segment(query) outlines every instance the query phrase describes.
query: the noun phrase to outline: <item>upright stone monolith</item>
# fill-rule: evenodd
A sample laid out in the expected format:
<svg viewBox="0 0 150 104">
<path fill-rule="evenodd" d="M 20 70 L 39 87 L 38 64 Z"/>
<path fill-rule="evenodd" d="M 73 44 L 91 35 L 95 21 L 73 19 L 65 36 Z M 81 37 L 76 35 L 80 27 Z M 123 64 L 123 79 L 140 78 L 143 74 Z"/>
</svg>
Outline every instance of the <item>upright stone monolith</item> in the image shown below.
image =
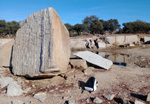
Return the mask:
<svg viewBox="0 0 150 104">
<path fill-rule="evenodd" d="M 57 75 L 57 74 L 66 72 L 69 61 L 70 53 L 70 42 L 69 35 L 68 31 L 62 22 L 59 16 L 53 8 L 48 8 L 43 10 L 36 12 L 32 14 L 25 20 L 20 23 L 21 27 L 17 32 L 15 42 L 13 47 L 12 56 L 12 72 L 16 75 L 28 77 L 47 77 Z"/>
</svg>

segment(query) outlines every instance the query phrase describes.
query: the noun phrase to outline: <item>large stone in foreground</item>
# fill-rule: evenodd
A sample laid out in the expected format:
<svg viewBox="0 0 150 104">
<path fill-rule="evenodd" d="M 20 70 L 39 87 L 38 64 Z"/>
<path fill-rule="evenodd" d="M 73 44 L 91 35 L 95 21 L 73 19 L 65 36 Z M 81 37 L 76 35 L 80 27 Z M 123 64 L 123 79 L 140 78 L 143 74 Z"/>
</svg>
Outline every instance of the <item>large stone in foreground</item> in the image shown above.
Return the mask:
<svg viewBox="0 0 150 104">
<path fill-rule="evenodd" d="M 77 52 L 73 54 L 75 55 L 82 58 L 83 59 L 93 64 L 108 70 L 111 66 L 113 64 L 112 61 L 109 60 L 102 57 L 101 56 L 91 52 L 87 51 L 79 51 L 81 52 Z"/>
<path fill-rule="evenodd" d="M 34 13 L 30 15 L 27 19 L 21 22 L 21 27 L 17 32 L 15 42 L 13 47 L 12 62 L 12 72 L 16 75 L 30 77 L 48 77 L 56 75 L 60 73 L 62 73 L 66 72 L 69 61 L 70 53 L 70 42 L 69 35 L 68 31 L 62 22 L 59 16 L 53 8 L 48 8 Z"/>
</svg>

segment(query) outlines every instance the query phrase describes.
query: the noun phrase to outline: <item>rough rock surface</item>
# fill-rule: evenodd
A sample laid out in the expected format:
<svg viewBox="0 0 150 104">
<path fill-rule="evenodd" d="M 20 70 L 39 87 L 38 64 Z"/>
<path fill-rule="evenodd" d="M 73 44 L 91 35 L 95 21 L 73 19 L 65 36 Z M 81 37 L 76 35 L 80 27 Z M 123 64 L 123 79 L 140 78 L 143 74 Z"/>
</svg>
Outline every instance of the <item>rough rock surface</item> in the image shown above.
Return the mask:
<svg viewBox="0 0 150 104">
<path fill-rule="evenodd" d="M 113 36 L 109 36 L 105 37 L 105 40 L 110 44 L 114 44 L 116 41 L 115 37 Z"/>
<path fill-rule="evenodd" d="M 27 19 L 21 22 L 21 27 L 17 32 L 15 42 L 13 48 L 12 60 L 11 63 L 13 68 L 12 70 L 15 76 L 16 75 L 30 77 L 48 77 L 53 76 L 57 74 L 66 72 L 69 61 L 70 53 L 70 42 L 69 35 L 68 31 L 62 22 L 59 16 L 53 8 L 48 8 L 34 13 L 30 15 Z"/>
<path fill-rule="evenodd" d="M 100 98 L 96 97 L 97 98 L 94 98 L 93 102 L 97 104 L 99 104 L 103 102 Z"/>
<path fill-rule="evenodd" d="M 118 45 L 130 43 L 135 43 L 139 42 L 138 36 L 136 35 L 122 35 L 120 36 L 117 35 L 113 36 L 109 36 L 105 37 L 105 40 L 110 44 L 114 44 Z"/>
<path fill-rule="evenodd" d="M 100 41 L 99 43 L 98 41 L 98 46 L 101 50 L 101 48 L 106 48 L 106 44 L 104 42 Z"/>
<path fill-rule="evenodd" d="M 125 36 L 125 43 L 133 43 L 133 42 L 137 43 L 139 40 L 137 35 L 128 35 L 130 36 Z"/>
<path fill-rule="evenodd" d="M 4 77 L 0 78 L 0 87 L 2 88 L 7 86 L 7 95 L 10 96 L 18 96 L 22 94 L 23 92 L 22 88 L 21 87 L 17 82 L 12 79 L 14 78 L 7 77 Z"/>
<path fill-rule="evenodd" d="M 104 95 L 102 96 L 108 100 L 113 100 L 113 99 L 115 96 L 115 94 L 111 94 L 113 95 Z"/>
<path fill-rule="evenodd" d="M 2 88 L 6 86 L 15 80 L 11 79 L 13 78 L 7 77 L 3 77 L 1 78 L 0 79 L 0 87 Z"/>
<path fill-rule="evenodd" d="M 73 67 L 86 69 L 87 68 L 87 64 L 85 60 L 79 59 L 72 59 L 71 58 L 70 63 Z"/>
<path fill-rule="evenodd" d="M 44 102 L 46 98 L 46 93 L 44 92 L 40 92 L 36 94 L 35 93 L 34 98 L 36 98 L 37 99 L 43 103 L 44 103 Z"/>
<path fill-rule="evenodd" d="M 7 87 L 7 95 L 10 96 L 19 96 L 23 94 L 23 91 L 20 85 L 16 84 L 18 83 L 14 81 L 10 83 Z"/>
<path fill-rule="evenodd" d="M 116 42 L 114 43 L 117 43 L 119 45 L 124 43 L 125 37 L 126 36 L 115 36 Z"/>
</svg>

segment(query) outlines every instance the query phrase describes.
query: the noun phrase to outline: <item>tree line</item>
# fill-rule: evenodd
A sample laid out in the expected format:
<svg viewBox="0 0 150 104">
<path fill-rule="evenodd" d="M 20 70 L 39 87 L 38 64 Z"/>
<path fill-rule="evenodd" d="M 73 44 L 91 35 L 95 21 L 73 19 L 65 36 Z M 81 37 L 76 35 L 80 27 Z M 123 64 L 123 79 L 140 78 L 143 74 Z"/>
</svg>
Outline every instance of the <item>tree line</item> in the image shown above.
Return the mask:
<svg viewBox="0 0 150 104">
<path fill-rule="evenodd" d="M 3 37 L 7 35 L 15 35 L 17 30 L 20 28 L 19 23 L 15 21 L 7 22 L 4 20 L 0 20 L 0 36 Z"/>
<path fill-rule="evenodd" d="M 70 36 L 82 35 L 81 34 L 81 33 L 85 33 L 89 34 L 87 33 L 96 34 L 105 34 L 106 32 L 113 33 L 150 33 L 150 23 L 147 23 L 142 21 L 136 20 L 138 21 L 123 23 L 122 26 L 123 24 L 123 28 L 121 28 L 119 23 L 117 19 L 110 19 L 106 21 L 98 18 L 97 16 L 93 15 L 88 17 L 88 16 L 83 19 L 82 24 L 78 24 L 72 25 L 68 23 L 65 24 L 65 25 L 67 28 L 70 34 Z"/>
<path fill-rule="evenodd" d="M 93 15 L 88 17 L 88 16 L 83 19 L 82 24 L 78 24 L 72 25 L 68 23 L 65 24 L 70 34 L 70 36 L 74 36 L 84 34 L 105 34 L 106 32 L 113 33 L 145 33 L 150 34 L 150 23 L 144 22 L 139 20 L 132 22 L 123 23 L 123 28 L 121 28 L 119 23 L 117 19 L 113 19 L 105 20 L 107 21 L 98 18 L 97 16 Z M 15 21 L 7 22 L 4 20 L 0 20 L 0 37 L 6 36 L 7 35 L 11 35 L 15 36 L 17 30 L 20 28 L 19 24 L 20 23 Z"/>
</svg>

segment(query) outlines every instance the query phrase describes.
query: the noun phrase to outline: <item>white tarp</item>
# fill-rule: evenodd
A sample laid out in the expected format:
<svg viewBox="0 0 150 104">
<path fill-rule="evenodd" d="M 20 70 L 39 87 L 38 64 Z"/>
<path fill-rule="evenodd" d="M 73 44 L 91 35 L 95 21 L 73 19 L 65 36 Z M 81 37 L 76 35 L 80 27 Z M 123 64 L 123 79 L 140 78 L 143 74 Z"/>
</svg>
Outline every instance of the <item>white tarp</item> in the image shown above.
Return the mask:
<svg viewBox="0 0 150 104">
<path fill-rule="evenodd" d="M 79 51 L 81 52 L 72 53 L 75 55 L 87 61 L 88 61 L 88 62 L 103 68 L 108 70 L 111 66 L 113 63 L 112 61 L 104 58 L 99 55 L 96 54 L 89 51 Z"/>
</svg>

